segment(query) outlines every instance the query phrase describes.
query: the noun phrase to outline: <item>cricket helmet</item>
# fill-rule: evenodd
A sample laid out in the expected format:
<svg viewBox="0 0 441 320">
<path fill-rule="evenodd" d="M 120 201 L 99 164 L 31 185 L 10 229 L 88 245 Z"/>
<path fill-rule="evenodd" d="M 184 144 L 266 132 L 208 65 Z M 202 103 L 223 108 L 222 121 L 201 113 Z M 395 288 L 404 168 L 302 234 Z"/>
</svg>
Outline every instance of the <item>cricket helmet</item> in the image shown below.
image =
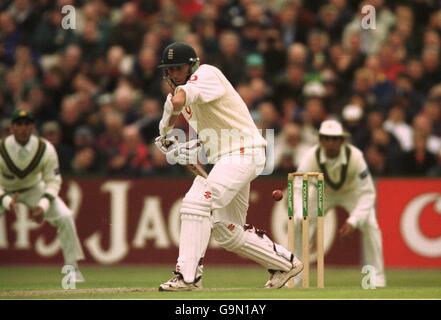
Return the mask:
<svg viewBox="0 0 441 320">
<path fill-rule="evenodd" d="M 194 49 L 190 46 L 184 43 L 180 42 L 174 42 L 166 47 L 163 51 L 160 64 L 157 68 L 165 68 L 179 66 L 187 64 L 191 65 L 191 74 L 198 68 L 199 64 L 199 59 Z"/>
</svg>

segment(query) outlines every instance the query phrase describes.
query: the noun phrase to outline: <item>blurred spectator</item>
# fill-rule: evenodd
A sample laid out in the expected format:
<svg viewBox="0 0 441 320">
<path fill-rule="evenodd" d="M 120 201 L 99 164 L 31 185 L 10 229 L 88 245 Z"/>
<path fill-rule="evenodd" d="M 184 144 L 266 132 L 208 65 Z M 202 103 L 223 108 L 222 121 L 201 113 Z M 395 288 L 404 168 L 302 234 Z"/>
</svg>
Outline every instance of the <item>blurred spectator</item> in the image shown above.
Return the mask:
<svg viewBox="0 0 441 320">
<path fill-rule="evenodd" d="M 123 48 L 119 46 L 111 46 L 107 52 L 105 67 L 100 84 L 103 91 L 108 92 L 114 91 L 116 89 L 119 79 L 124 76 L 124 71 L 123 67 L 125 55 L 125 52 Z"/>
<path fill-rule="evenodd" d="M 258 104 L 256 108 L 258 112 L 258 118 L 256 122 L 257 127 L 262 130 L 262 132 L 265 136 L 265 130 L 270 129 L 274 129 L 275 134 L 279 134 L 280 126 L 278 122 L 278 114 L 276 109 L 274 105 L 271 101 L 263 101 Z"/>
<path fill-rule="evenodd" d="M 282 0 L 264 1 L 256 0 L 170 1 L 133 1 L 111 0 L 78 1 L 66 0 L 54 1 L 8 0 L 0 3 L 0 117 L 7 120 L 15 108 L 19 107 L 34 111 L 40 131 L 49 122 L 48 136 L 74 151 L 75 165 L 78 174 L 96 173 L 95 163 L 105 163 L 119 154 L 125 130 L 133 126 L 137 128 L 142 141 L 148 145 L 157 134 L 157 125 L 162 113 L 162 103 L 171 89 L 157 68 L 162 50 L 173 41 L 183 41 L 193 45 L 202 63 L 212 63 L 222 70 L 248 106 L 254 120 L 263 128 L 292 133 L 292 125 L 301 127 L 301 144 L 315 143 L 317 138 L 317 122 L 329 117 L 342 120 L 354 144 L 365 152 L 374 173 L 378 175 L 395 175 L 398 168 L 406 175 L 404 151 L 408 153 L 414 150 L 414 140 L 421 144 L 425 136 L 427 152 L 439 157 L 441 145 L 441 12 L 439 5 L 433 1 L 394 1 L 374 0 L 354 1 L 340 0 L 318 1 Z M 180 167 L 168 165 L 153 148 L 147 147 L 150 164 L 143 174 L 179 174 L 186 171 Z M 97 138 L 96 145 L 74 149 L 76 130 L 86 125 Z M 61 28 L 63 14 L 60 8 L 67 4 L 76 5 L 76 30 Z M 363 15 L 361 7 L 372 4 L 376 10 L 376 28 L 365 30 L 360 24 Z M 431 169 L 418 171 L 417 175 L 433 175 L 439 168 L 439 163 Z M 132 172 L 125 161 L 116 173 Z M 188 131 L 188 125 L 180 118 L 178 127 Z M 2 122 L 2 133 L 6 133 L 6 122 Z M 56 121 L 60 127 L 55 130 L 52 121 Z M 286 169 L 291 161 L 286 157 Z M 426 167 L 425 160 L 417 163 Z"/>
<path fill-rule="evenodd" d="M 428 47 L 423 50 L 421 55 L 421 59 L 424 70 L 424 77 L 421 79 L 423 83 L 422 85 L 422 89 L 424 93 L 428 93 L 431 87 L 440 82 L 441 82 L 441 73 L 440 54 L 440 50 L 434 48 Z"/>
<path fill-rule="evenodd" d="M 106 160 L 118 154 L 119 152 L 119 147 L 123 140 L 123 135 L 124 123 L 123 116 L 115 111 L 111 110 L 104 114 L 104 131 L 97 138 L 97 146 L 99 151 L 102 152 Z"/>
<path fill-rule="evenodd" d="M 403 155 L 398 140 L 391 134 L 385 130 L 381 126 L 380 128 L 376 128 L 371 131 L 370 142 L 369 141 L 368 151 L 373 152 L 377 152 L 381 154 L 382 159 L 382 169 L 381 174 L 390 176 L 393 175 L 397 175 L 402 172 L 403 164 L 400 160 Z M 376 147 L 371 150 L 372 146 Z"/>
<path fill-rule="evenodd" d="M 390 45 L 386 44 L 381 47 L 379 52 L 379 56 L 381 67 L 382 72 L 387 79 L 393 82 L 395 82 L 398 74 L 405 70 L 405 66 L 401 64 L 401 59 L 400 54 L 397 50 L 397 48 L 394 48 Z"/>
<path fill-rule="evenodd" d="M 6 137 L 10 134 L 10 119 L 6 119 L 4 118 L 0 120 L 0 139 L 2 139 Z"/>
<path fill-rule="evenodd" d="M 441 177 L 441 151 L 437 154 L 436 163 L 433 167 L 428 170 L 427 175 L 430 177 Z"/>
<path fill-rule="evenodd" d="M 426 137 L 427 150 L 434 154 L 438 154 L 441 149 L 441 138 L 433 134 L 432 121 L 427 114 L 421 113 L 414 118 L 412 127 L 413 127 L 414 134 L 420 134 Z"/>
<path fill-rule="evenodd" d="M 323 104 L 323 100 L 318 96 L 311 96 L 306 100 L 302 117 L 303 122 L 302 133 L 302 140 L 310 147 L 318 143 L 318 130 L 321 123 L 327 118 L 327 114 Z"/>
<path fill-rule="evenodd" d="M 427 175 L 430 169 L 432 169 L 437 163 L 436 155 L 432 153 L 427 150 L 427 136 L 420 132 L 416 132 L 413 137 L 413 149 L 405 153 L 403 157 L 403 165 L 404 167 L 401 173 L 404 175 L 416 176 Z"/>
<path fill-rule="evenodd" d="M 410 122 L 416 115 L 421 110 L 424 100 L 424 96 L 419 92 L 415 89 L 414 83 L 410 76 L 406 73 L 399 73 L 397 77 L 395 84 L 394 95 L 394 99 L 402 108 L 405 115 L 405 121 Z"/>
<path fill-rule="evenodd" d="M 74 135 L 74 141 L 75 155 L 71 161 L 71 169 L 73 174 L 78 175 L 88 175 L 92 174 L 97 175 L 103 172 L 103 158 L 100 150 L 96 148 L 95 143 L 95 138 L 90 128 L 86 126 L 81 126 L 76 129 Z"/>
<path fill-rule="evenodd" d="M 97 164 L 97 151 L 92 147 L 86 147 L 81 149 L 76 152 L 74 157 L 71 162 L 71 169 L 73 174 L 77 176 L 86 175 L 88 176 L 95 175 L 99 176 L 102 172 L 102 167 Z"/>
<path fill-rule="evenodd" d="M 377 0 L 375 1 L 365 1 L 361 2 L 355 16 L 351 22 L 345 26 L 342 40 L 344 44 L 348 42 L 349 36 L 354 32 L 359 32 L 361 39 L 362 51 L 367 54 L 377 53 L 387 36 L 390 28 L 395 22 L 395 17 L 391 11 L 384 5 L 384 0 Z M 376 17 L 376 24 L 374 29 L 363 29 L 361 22 L 364 16 L 362 8 L 367 5 L 374 5 Z"/>
<path fill-rule="evenodd" d="M 87 62 L 93 63 L 96 59 L 104 54 L 107 46 L 107 40 L 103 34 L 99 30 L 97 21 L 90 20 L 85 23 L 84 28 L 82 33 L 78 39 L 78 43 L 83 53 L 83 60 Z"/>
<path fill-rule="evenodd" d="M 70 173 L 70 165 L 72 160 L 74 156 L 74 150 L 71 145 L 64 143 L 63 144 L 62 133 L 59 123 L 55 121 L 48 121 L 43 123 L 41 127 L 41 136 L 46 139 L 53 144 L 57 152 L 59 160 L 60 168 L 62 174 Z"/>
<path fill-rule="evenodd" d="M 406 72 L 409 76 L 413 83 L 415 87 L 419 92 L 424 93 L 426 89 L 423 81 L 424 73 L 424 69 L 421 60 L 414 58 L 412 58 L 408 60 L 406 67 Z"/>
<path fill-rule="evenodd" d="M 329 45 L 329 38 L 328 34 L 322 31 L 318 30 L 311 30 L 308 34 L 307 41 L 307 45 L 309 50 L 307 60 L 308 67 L 313 71 L 317 72 L 323 69 L 327 62 L 327 58 L 326 51 Z"/>
<path fill-rule="evenodd" d="M 282 39 L 286 48 L 292 43 L 297 42 L 306 43 L 306 30 L 308 30 L 307 25 L 301 25 L 300 17 L 301 11 L 299 1 L 286 1 L 282 7 L 279 13 L 279 17 L 278 26 L 282 33 Z"/>
<path fill-rule="evenodd" d="M 265 30 L 263 35 L 260 40 L 259 49 L 264 59 L 265 73 L 265 77 L 273 81 L 281 74 L 282 74 L 286 64 L 286 55 L 284 46 L 281 37 L 279 30 L 275 28 L 270 28 Z"/>
<path fill-rule="evenodd" d="M 412 149 L 412 142 L 413 132 L 412 127 L 405 122 L 405 114 L 403 109 L 398 105 L 396 105 L 391 108 L 389 112 L 388 117 L 384 123 L 384 127 L 389 133 L 393 134 L 395 138 L 399 141 L 401 149 L 407 152 Z"/>
<path fill-rule="evenodd" d="M 326 4 L 321 7 L 318 14 L 318 20 L 316 25 L 318 29 L 325 31 L 330 37 L 331 42 L 336 42 L 341 38 L 341 34 L 343 30 L 343 25 L 339 18 L 339 12 L 337 7 L 333 4 Z"/>
<path fill-rule="evenodd" d="M 308 50 L 306 46 L 304 44 L 300 43 L 293 43 L 288 47 L 287 52 L 287 62 L 290 64 L 298 64 L 302 65 L 306 63 L 308 55 Z"/>
<path fill-rule="evenodd" d="M 221 69 L 229 81 L 235 86 L 244 78 L 245 70 L 245 58 L 241 51 L 240 44 L 240 40 L 236 32 L 229 31 L 225 31 L 220 35 L 219 42 L 219 53 L 213 55 L 210 59 L 209 63 Z"/>
<path fill-rule="evenodd" d="M 139 116 L 137 111 L 135 107 L 135 100 L 137 97 L 136 92 L 130 86 L 121 86 L 116 89 L 114 94 L 115 96 L 115 108 L 124 118 L 124 124 L 131 124 L 137 120 Z"/>
<path fill-rule="evenodd" d="M 139 18 L 137 5 L 133 2 L 126 2 L 121 8 L 121 17 L 119 23 L 115 25 L 111 32 L 111 44 L 114 45 L 120 46 L 128 53 L 133 54 L 137 52 L 140 46 L 144 32 L 145 31 Z"/>
<path fill-rule="evenodd" d="M 366 162 L 367 162 L 370 173 L 375 177 L 381 176 L 385 176 L 389 175 L 388 170 L 388 168 L 386 162 L 386 158 L 384 154 L 380 149 L 380 147 L 373 144 L 368 146 L 364 153 L 365 154 Z"/>
<path fill-rule="evenodd" d="M 113 175 L 136 176 L 142 175 L 152 167 L 149 158 L 149 153 L 148 148 L 141 140 L 138 130 L 135 126 L 128 126 L 123 133 L 123 139 L 118 149 L 118 153 L 112 156 L 109 160 L 107 166 L 107 174 Z"/>
<path fill-rule="evenodd" d="M 29 88 L 25 94 L 25 99 L 30 105 L 30 107 L 36 118 L 36 122 L 37 124 L 52 120 L 56 120 L 58 115 L 57 111 L 53 106 L 48 103 L 47 97 L 43 89 L 40 85 L 34 85 Z"/>
<path fill-rule="evenodd" d="M 156 99 L 151 97 L 147 97 L 142 101 L 141 106 L 141 111 L 142 117 L 135 124 L 138 128 L 143 140 L 147 144 L 152 143 L 159 134 L 159 123 L 162 117 L 162 114 L 160 102 Z"/>
<path fill-rule="evenodd" d="M 14 20 L 18 28 L 22 33 L 24 37 L 24 41 L 29 42 L 30 35 L 33 33 L 40 17 L 39 16 L 38 7 L 39 3 L 33 3 L 29 0 L 14 0 L 10 5 L 7 10 L 7 12 Z"/>
<path fill-rule="evenodd" d="M 274 85 L 273 99 L 277 106 L 281 106 L 282 102 L 286 99 L 292 99 L 299 104 L 302 100 L 303 87 L 305 83 L 304 79 L 305 73 L 303 65 L 299 64 L 289 64 L 287 68 L 286 73 L 281 79 L 277 81 Z"/>
<path fill-rule="evenodd" d="M 82 59 L 83 53 L 80 47 L 76 45 L 69 45 L 65 50 L 62 55 L 60 63 L 59 62 L 60 69 L 63 73 L 64 86 L 68 86 L 76 75 L 80 70 Z M 68 92 L 72 92 L 69 89 Z"/>
<path fill-rule="evenodd" d="M 66 48 L 70 44 L 74 42 L 76 37 L 72 29 L 60 28 L 63 16 L 60 9 L 55 6 L 44 13 L 42 18 L 35 27 L 35 31 L 28 34 L 32 34 L 32 46 L 39 54 L 53 54 Z"/>
<path fill-rule="evenodd" d="M 248 79 L 263 78 L 264 76 L 264 61 L 261 55 L 260 54 L 252 53 L 246 57 L 246 75 Z"/>
<path fill-rule="evenodd" d="M 5 12 L 0 12 L 0 42 L 2 49 L 0 52 L 0 62 L 1 62 L 9 66 L 13 64 L 15 60 L 14 54 L 17 46 L 23 41 L 23 34 L 18 29 L 11 15 Z"/>
<path fill-rule="evenodd" d="M 63 72 L 61 68 L 54 66 L 56 67 L 52 67 L 46 71 L 43 77 L 43 83 L 42 83 L 45 94 L 47 101 L 48 106 L 53 110 L 54 110 L 58 113 L 61 108 L 61 104 L 64 96 L 67 89 L 64 85 L 65 81 L 64 80 L 64 76 Z"/>
<path fill-rule="evenodd" d="M 274 159 L 274 163 L 276 170 L 284 173 L 295 172 L 301 158 L 304 154 L 309 148 L 309 146 L 301 141 L 301 128 L 296 124 L 290 123 L 285 126 L 280 134 L 276 137 L 275 142 Z"/>
<path fill-rule="evenodd" d="M 259 40 L 261 37 L 263 30 L 263 26 L 258 22 L 248 21 L 241 29 L 240 34 L 241 32 L 241 45 L 242 51 L 243 49 L 245 53 L 252 53 L 257 51 Z"/>
<path fill-rule="evenodd" d="M 134 80 L 137 86 L 140 87 L 144 94 L 153 96 L 157 96 L 160 100 L 162 97 L 160 94 L 161 90 L 160 89 L 162 78 L 161 71 L 157 67 L 158 63 L 157 52 L 149 47 L 143 47 L 140 51 L 137 59 L 133 67 L 133 72 Z"/>
<path fill-rule="evenodd" d="M 365 122 L 365 118 L 363 113 L 363 109 L 358 105 L 353 104 L 349 104 L 344 107 L 342 111 L 342 122 L 345 128 L 349 134 L 351 143 L 362 150 L 365 145 L 365 140 L 367 140 L 366 134 L 367 130 Z"/>
<path fill-rule="evenodd" d="M 72 96 L 68 96 L 63 99 L 61 107 L 60 115 L 59 120 L 61 125 L 62 131 L 63 142 L 72 146 L 74 141 L 73 136 L 75 129 L 83 123 L 84 119 L 80 109 L 78 105 L 78 97 Z"/>
<path fill-rule="evenodd" d="M 270 93 L 268 86 L 268 85 L 263 78 L 257 77 L 252 79 L 251 79 L 249 83 L 250 89 L 253 95 L 253 101 L 254 101 L 249 107 L 253 109 L 257 106 L 255 105 L 267 99 Z"/>
<path fill-rule="evenodd" d="M 438 97 L 429 97 L 426 101 L 423 107 L 422 112 L 423 114 L 427 115 L 427 117 L 431 119 L 432 125 L 432 132 L 435 136 L 440 137 L 441 137 L 441 95 Z"/>
</svg>

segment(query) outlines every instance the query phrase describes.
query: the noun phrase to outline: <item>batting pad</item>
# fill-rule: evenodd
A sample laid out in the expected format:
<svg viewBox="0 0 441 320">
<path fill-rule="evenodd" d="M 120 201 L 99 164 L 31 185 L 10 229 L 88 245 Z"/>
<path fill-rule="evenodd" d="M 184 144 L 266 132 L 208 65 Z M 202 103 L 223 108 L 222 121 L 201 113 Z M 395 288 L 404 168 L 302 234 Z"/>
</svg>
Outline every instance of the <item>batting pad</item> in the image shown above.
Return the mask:
<svg viewBox="0 0 441 320">
<path fill-rule="evenodd" d="M 272 241 L 263 233 L 258 233 L 256 229 L 252 227 L 246 230 L 242 226 L 235 224 L 221 221 L 215 223 L 213 227 L 213 235 L 216 241 L 225 249 L 256 262 L 269 270 L 276 270 L 289 271 L 292 267 L 292 261 L 293 255 L 286 249 L 282 246 L 277 244 Z"/>
<path fill-rule="evenodd" d="M 211 210 L 211 197 L 207 197 L 207 192 L 210 192 L 206 180 L 201 177 L 196 177 L 192 186 L 184 198 L 181 207 L 181 227 L 179 249 L 179 257 L 176 267 L 176 271 L 182 274 L 185 282 L 190 283 L 194 282 L 198 268 L 199 263 L 205 254 L 209 241 L 211 233 L 211 222 L 210 218 Z"/>
</svg>

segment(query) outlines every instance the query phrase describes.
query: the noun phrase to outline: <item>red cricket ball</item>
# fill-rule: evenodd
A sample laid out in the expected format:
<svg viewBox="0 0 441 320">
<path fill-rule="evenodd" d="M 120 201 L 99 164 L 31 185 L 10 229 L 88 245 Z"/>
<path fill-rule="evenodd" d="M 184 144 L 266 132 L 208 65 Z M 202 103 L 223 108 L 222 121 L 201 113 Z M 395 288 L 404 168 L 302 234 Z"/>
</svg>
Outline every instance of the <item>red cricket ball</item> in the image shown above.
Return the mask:
<svg viewBox="0 0 441 320">
<path fill-rule="evenodd" d="M 272 196 L 275 201 L 280 201 L 283 197 L 283 192 L 280 190 L 275 190 L 272 192 Z"/>
</svg>

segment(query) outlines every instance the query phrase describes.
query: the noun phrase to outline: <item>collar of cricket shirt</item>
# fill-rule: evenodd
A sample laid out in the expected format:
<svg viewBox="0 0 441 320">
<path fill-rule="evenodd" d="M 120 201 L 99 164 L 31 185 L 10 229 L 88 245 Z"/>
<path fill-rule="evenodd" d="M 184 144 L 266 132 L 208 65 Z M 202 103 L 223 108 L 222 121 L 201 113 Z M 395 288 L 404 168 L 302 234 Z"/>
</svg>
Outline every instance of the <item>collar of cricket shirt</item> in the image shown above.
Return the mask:
<svg viewBox="0 0 441 320">
<path fill-rule="evenodd" d="M 25 145 L 22 145 L 16 141 L 15 137 L 13 135 L 12 137 L 14 148 L 17 153 L 21 151 L 19 150 L 24 150 L 27 154 L 28 155 L 31 153 L 34 146 L 38 145 L 38 139 L 33 135 L 31 135 L 28 141 Z"/>
<path fill-rule="evenodd" d="M 327 157 L 325 152 L 323 148 L 319 146 L 320 154 L 320 164 L 330 163 L 337 164 L 346 165 L 348 162 L 348 156 L 346 150 L 345 152 L 346 146 L 346 144 L 342 144 L 340 148 L 340 150 L 339 154 L 336 158 L 332 159 Z"/>
<path fill-rule="evenodd" d="M 15 140 L 14 136 L 10 139 L 6 138 L 1 142 L 0 147 L 0 153 L 5 163 L 9 170 L 19 178 L 22 179 L 25 177 L 37 167 L 40 162 L 42 158 L 46 148 L 46 144 L 40 139 L 32 135 L 29 142 L 24 146 L 19 145 Z M 38 145 L 36 151 L 33 157 L 30 161 L 27 167 L 22 170 L 18 168 L 10 156 L 7 149 L 6 144 L 8 145 L 8 148 L 14 148 L 11 151 L 19 153 L 20 148 L 25 148 L 27 151 L 30 147 L 32 151 L 32 145 L 34 144 Z"/>
<path fill-rule="evenodd" d="M 319 166 L 321 170 L 324 174 L 325 183 L 333 189 L 336 190 L 340 189 L 346 180 L 348 165 L 351 153 L 349 146 L 342 144 L 339 155 L 335 160 L 334 165 L 341 164 L 340 179 L 336 182 L 332 181 L 328 173 L 325 163 L 330 160 L 326 156 L 324 150 L 320 147 L 317 148 L 316 155 L 316 159 Z"/>
</svg>

